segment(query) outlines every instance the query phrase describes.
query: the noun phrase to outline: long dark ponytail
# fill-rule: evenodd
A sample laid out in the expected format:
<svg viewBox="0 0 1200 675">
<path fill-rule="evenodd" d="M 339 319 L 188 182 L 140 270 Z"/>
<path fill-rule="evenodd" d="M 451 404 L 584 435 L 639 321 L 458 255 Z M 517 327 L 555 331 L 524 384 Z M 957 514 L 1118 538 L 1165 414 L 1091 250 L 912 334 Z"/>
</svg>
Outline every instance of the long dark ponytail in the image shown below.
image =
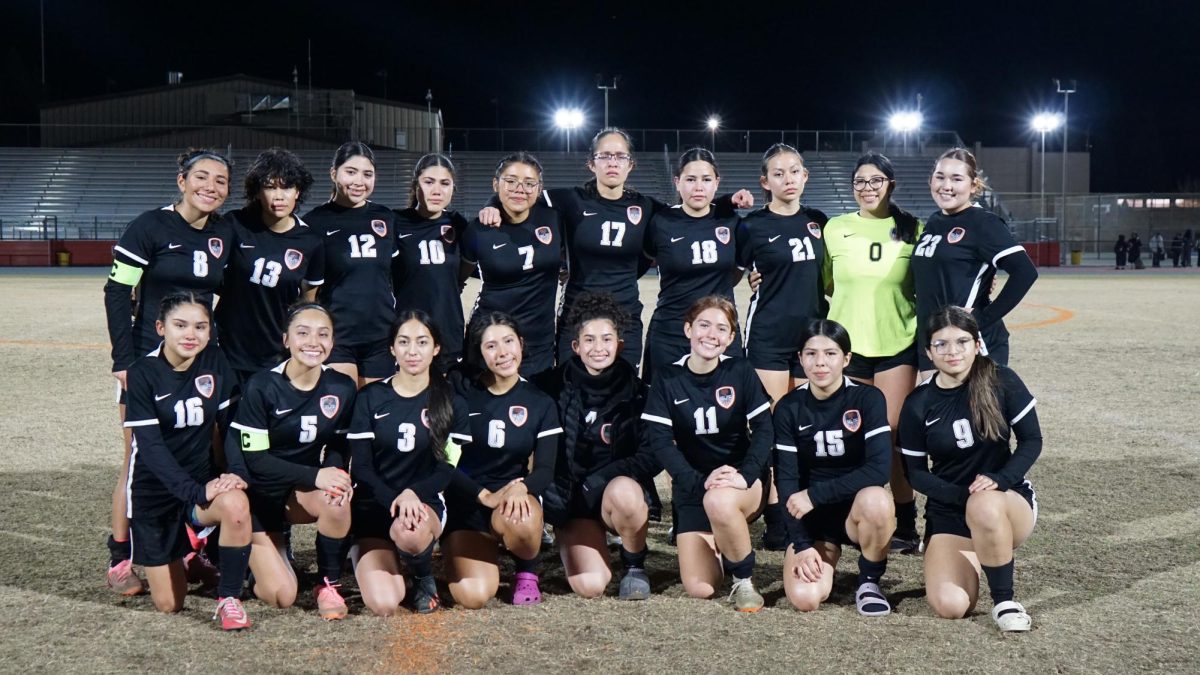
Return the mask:
<svg viewBox="0 0 1200 675">
<path fill-rule="evenodd" d="M 895 221 L 895 238 L 909 244 L 914 243 L 918 224 L 917 217 L 901 208 L 894 202 L 893 195 L 895 188 L 895 169 L 890 160 L 884 155 L 874 151 L 870 151 L 859 158 L 852 173 L 851 178 L 857 173 L 858 169 L 865 165 L 870 165 L 875 167 L 887 177 L 889 185 L 887 195 L 889 216 Z"/>
<path fill-rule="evenodd" d="M 432 451 L 437 459 L 443 461 L 447 459 L 445 448 L 453 422 L 453 392 L 435 358 L 430 366 L 429 379 L 427 418 Z M 400 311 L 390 330 L 389 344 L 395 344 L 396 337 L 403 324 L 414 320 L 422 324 L 429 332 L 435 345 L 442 346 L 442 341 L 438 327 L 427 313 L 418 309 L 408 309 Z"/>
<path fill-rule="evenodd" d="M 997 394 L 999 383 L 996 363 L 984 354 L 977 354 L 967 379 L 968 395 L 973 425 L 986 440 L 1000 440 L 1007 430 L 1007 424 Z M 955 306 L 946 306 L 935 312 L 927 321 L 927 335 L 931 336 L 938 331 L 947 327 L 955 327 L 969 333 L 976 342 L 980 339 L 980 331 L 977 322 L 968 310 Z"/>
</svg>

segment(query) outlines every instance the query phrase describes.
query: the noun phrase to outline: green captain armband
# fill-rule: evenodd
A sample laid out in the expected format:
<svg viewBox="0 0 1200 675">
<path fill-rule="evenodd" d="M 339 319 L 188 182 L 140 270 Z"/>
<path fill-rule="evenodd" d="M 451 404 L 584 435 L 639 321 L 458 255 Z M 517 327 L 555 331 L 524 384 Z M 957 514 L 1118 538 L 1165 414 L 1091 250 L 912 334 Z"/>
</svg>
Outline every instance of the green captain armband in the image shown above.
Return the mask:
<svg viewBox="0 0 1200 675">
<path fill-rule="evenodd" d="M 447 461 L 450 465 L 456 467 L 462 455 L 462 450 L 461 446 L 453 441 L 447 441 L 444 450 Z"/>
<path fill-rule="evenodd" d="M 132 266 L 117 260 L 114 263 L 110 272 L 109 279 L 115 282 L 133 287 L 138 285 L 143 273 L 142 268 Z"/>
<path fill-rule="evenodd" d="M 269 449 L 269 436 L 265 433 L 250 432 L 242 430 L 240 434 L 241 444 L 242 451 L 264 451 Z"/>
</svg>

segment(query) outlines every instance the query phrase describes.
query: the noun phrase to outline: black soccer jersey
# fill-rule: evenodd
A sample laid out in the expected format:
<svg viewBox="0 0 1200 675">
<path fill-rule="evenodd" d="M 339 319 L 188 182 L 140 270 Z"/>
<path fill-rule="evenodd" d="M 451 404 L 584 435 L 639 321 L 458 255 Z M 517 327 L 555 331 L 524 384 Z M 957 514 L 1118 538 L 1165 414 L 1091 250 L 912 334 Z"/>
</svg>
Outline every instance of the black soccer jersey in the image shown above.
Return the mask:
<svg viewBox="0 0 1200 675">
<path fill-rule="evenodd" d="M 173 205 L 141 214 L 128 225 L 113 249 L 114 264 L 105 287 L 105 302 L 108 328 L 112 345 L 113 372 L 126 370 L 134 360 L 152 350 L 160 341 L 155 326 L 161 300 L 173 292 L 194 292 L 211 307 L 214 292 L 222 285 L 224 269 L 228 261 L 232 235 L 230 226 L 213 214 L 202 229 L 193 228 L 177 213 Z M 132 307 L 131 288 L 137 288 L 137 304 Z"/>
<path fill-rule="evenodd" d="M 260 206 L 256 202 L 226 216 L 233 233 L 221 295 L 215 316 L 221 344 L 233 368 L 243 371 L 256 371 L 272 367 L 279 360 L 287 310 L 302 294 L 301 281 L 315 287 L 323 284 L 324 262 L 323 238 L 298 218 L 291 229 L 282 233 L 273 232 L 262 223 Z"/>
<path fill-rule="evenodd" d="M 412 489 L 423 502 L 433 503 L 451 479 L 451 466 L 437 455 L 440 449 L 432 447 L 429 423 L 429 389 L 414 397 L 406 398 L 396 393 L 390 377 L 367 385 L 358 393 L 348 436 L 353 458 L 351 474 L 357 482 L 355 499 L 373 499 L 386 510 L 404 489 Z M 448 440 L 458 444 L 470 443 L 472 438 L 465 401 L 456 395 L 453 399 L 453 420 Z"/>
<path fill-rule="evenodd" d="M 220 348 L 211 344 L 196 356 L 186 371 L 176 371 L 158 349 L 139 359 L 129 368 L 127 410 L 124 426 L 132 430 L 134 439 L 129 469 L 127 517 L 158 515 L 178 506 L 180 502 L 188 506 L 207 504 L 205 484 L 219 474 L 213 458 L 213 430 L 219 414 L 227 409 L 235 397 L 236 378 Z"/>
<path fill-rule="evenodd" d="M 969 386 L 964 385 L 951 389 L 940 388 L 934 376 L 921 384 L 906 398 L 899 423 L 899 441 L 910 481 L 915 489 L 927 495 L 931 503 L 961 512 L 969 496 L 967 489 L 979 474 L 994 479 L 1002 491 L 1021 483 L 1041 451 L 1042 437 L 1035 408 L 1036 401 L 1017 375 L 1008 368 L 998 367 L 997 397 L 1006 423 L 999 440 L 984 439 L 974 425 L 969 404 Z M 1016 452 L 1009 451 L 1013 431 L 1017 440 Z M 929 467 L 928 459 L 932 459 L 932 474 Z"/>
<path fill-rule="evenodd" d="M 347 464 L 346 441 L 357 386 L 351 378 L 324 366 L 314 389 L 306 391 L 295 388 L 285 375 L 286 361 L 274 368 L 254 374 L 247 383 L 231 424 L 227 448 L 240 448 L 249 474 L 246 478 L 251 487 L 314 487 L 318 470 L 323 466 L 344 468 Z"/>
<path fill-rule="evenodd" d="M 534 363 L 535 357 L 553 349 L 556 313 L 556 299 L 559 272 L 562 265 L 562 240 L 557 212 L 537 203 L 531 209 L 528 218 L 520 224 L 505 222 L 497 228 L 483 226 L 476 218 L 468 227 L 463 238 L 462 258 L 466 263 L 477 265 L 483 284 L 474 312 L 502 311 L 510 314 L 520 325 L 526 344 L 526 356 L 522 364 L 522 372 L 531 372 L 524 363 Z"/>
<path fill-rule="evenodd" d="M 891 461 L 891 438 L 884 395 L 875 387 L 857 383 L 844 376 L 842 386 L 829 398 L 820 401 L 813 395 L 808 382 L 784 396 L 774 409 L 775 448 L 779 452 L 776 465 L 776 479 L 781 502 L 806 489 L 814 506 L 852 501 L 859 490 L 872 485 L 882 486 L 889 480 Z"/>
<path fill-rule="evenodd" d="M 482 386 L 467 382 L 460 382 L 460 392 L 467 400 L 472 440 L 463 449 L 454 478 L 455 488 L 461 498 L 473 499 L 484 488 L 494 492 L 516 478 L 523 478 L 529 493 L 536 496 L 541 494 L 553 476 L 559 436 L 563 431 L 554 401 L 526 380 L 520 380 L 512 389 L 501 395 L 495 395 Z M 528 468 L 531 455 L 533 459 L 532 471 Z"/>
<path fill-rule="evenodd" d="M 821 273 L 825 251 L 822 229 L 828 219 L 823 213 L 814 209 L 802 208 L 798 213 L 788 216 L 776 214 L 764 207 L 745 217 L 740 223 L 736 232 L 738 266 L 759 271 L 762 275 L 762 282 L 752 298 L 745 325 L 747 351 L 799 352 L 798 336 L 808 320 L 825 316 L 828 310 Z"/>
<path fill-rule="evenodd" d="M 411 208 L 396 212 L 396 231 L 398 255 L 393 262 L 393 281 L 397 302 L 397 310 L 418 309 L 428 313 L 440 330 L 442 339 L 440 356 L 452 358 L 461 358 L 464 332 L 464 325 L 459 277 L 460 265 L 460 242 L 468 222 L 457 212 L 447 211 L 435 219 L 423 219 L 416 210 Z"/>
<path fill-rule="evenodd" d="M 303 217 L 305 223 L 324 238 L 324 281 L 318 293 L 319 300 L 333 315 L 337 342 L 352 346 L 367 345 L 385 341 L 395 316 L 395 304 L 391 284 L 391 259 L 397 255 L 393 212 L 384 206 L 370 202 L 359 208 L 346 208 L 331 201 L 315 208 Z"/>
<path fill-rule="evenodd" d="M 682 334 L 684 317 L 687 311 L 696 300 L 709 295 L 719 295 L 733 301 L 733 272 L 736 266 L 736 242 L 734 234 L 738 226 L 738 217 L 716 217 L 714 208 L 702 218 L 688 215 L 680 206 L 657 214 L 651 221 L 651 232 L 646 241 L 646 254 L 655 259 L 660 273 L 660 291 L 651 323 Z"/>
<path fill-rule="evenodd" d="M 650 390 L 642 419 L 646 421 L 645 437 L 661 463 L 679 486 L 697 495 L 703 494 L 703 483 L 711 472 L 724 464 L 738 469 L 748 486 L 759 480 L 768 461 L 773 440 L 769 399 L 751 365 L 745 359 L 722 356 L 715 370 L 703 375 L 692 372 L 686 365 L 687 357 L 658 370 Z"/>
</svg>

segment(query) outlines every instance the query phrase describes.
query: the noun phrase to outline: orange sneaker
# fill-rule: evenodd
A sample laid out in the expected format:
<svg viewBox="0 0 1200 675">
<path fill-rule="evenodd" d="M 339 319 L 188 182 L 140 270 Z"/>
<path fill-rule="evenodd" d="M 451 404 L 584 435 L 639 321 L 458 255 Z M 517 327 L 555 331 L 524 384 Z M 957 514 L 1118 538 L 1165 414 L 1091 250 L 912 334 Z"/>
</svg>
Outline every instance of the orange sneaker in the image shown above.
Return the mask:
<svg viewBox="0 0 1200 675">
<path fill-rule="evenodd" d="M 344 619 L 348 613 L 348 609 L 344 600 L 337 589 L 338 585 L 332 583 L 325 577 L 322 584 L 316 587 L 315 593 L 319 616 L 328 621 Z"/>
<path fill-rule="evenodd" d="M 108 569 L 107 574 L 107 584 L 109 588 L 123 596 L 134 596 L 145 592 L 144 584 L 133 570 L 131 561 L 127 559 Z"/>
<path fill-rule="evenodd" d="M 216 609 L 213 616 L 214 620 L 220 617 L 222 630 L 229 631 L 248 629 L 251 624 L 240 600 L 231 596 L 218 599 Z"/>
</svg>

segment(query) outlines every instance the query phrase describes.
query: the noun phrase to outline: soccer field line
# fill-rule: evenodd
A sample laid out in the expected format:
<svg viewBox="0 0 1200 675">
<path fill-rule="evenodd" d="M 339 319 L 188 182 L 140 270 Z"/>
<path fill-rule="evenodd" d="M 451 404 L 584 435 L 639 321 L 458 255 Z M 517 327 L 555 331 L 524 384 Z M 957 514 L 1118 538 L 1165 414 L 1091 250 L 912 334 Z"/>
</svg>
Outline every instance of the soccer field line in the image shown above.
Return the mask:
<svg viewBox="0 0 1200 675">
<path fill-rule="evenodd" d="M 1021 304 L 1025 306 L 1051 310 L 1055 315 L 1047 319 L 1037 321 L 1008 325 L 1009 331 L 1043 327 L 1066 322 L 1074 318 L 1076 313 L 1073 310 L 1047 305 L 1026 302 Z"/>
<path fill-rule="evenodd" d="M 26 346 L 38 348 L 57 348 L 70 349 L 93 350 L 106 350 L 110 347 L 106 344 L 94 343 L 74 343 L 51 341 L 27 340 L 14 340 L 0 339 L 0 345 L 19 346 Z"/>
</svg>

